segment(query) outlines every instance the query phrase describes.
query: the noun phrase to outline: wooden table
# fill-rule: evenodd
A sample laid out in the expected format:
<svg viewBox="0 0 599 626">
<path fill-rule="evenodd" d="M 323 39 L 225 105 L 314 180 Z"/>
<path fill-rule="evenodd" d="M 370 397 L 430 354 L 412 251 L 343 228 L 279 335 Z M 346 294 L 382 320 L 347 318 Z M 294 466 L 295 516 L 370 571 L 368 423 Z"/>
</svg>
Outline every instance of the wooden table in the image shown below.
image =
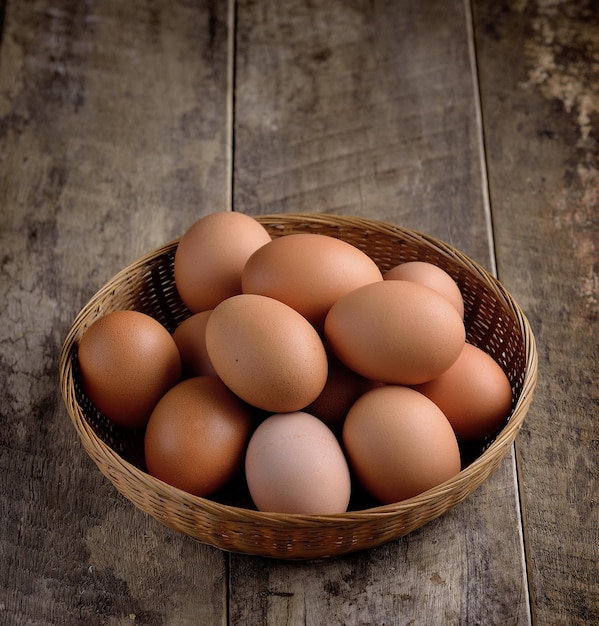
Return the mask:
<svg viewBox="0 0 599 626">
<path fill-rule="evenodd" d="M 358 624 L 511 624 L 566 625 L 599 623 L 598 401 L 599 313 L 599 18 L 595 3 L 578 1 L 394 0 L 177 1 L 159 0 L 4 0 L 0 64 L 0 468 L 0 624 L 17 625 Z M 528 315 L 539 346 L 539 381 L 533 404 L 515 446 L 496 473 L 464 503 L 409 536 L 365 552 L 318 562 L 288 562 L 224 553 L 165 528 L 120 496 L 86 455 L 60 398 L 57 372 L 60 346 L 78 310 L 107 279 L 140 255 L 179 235 L 202 214 L 229 208 L 251 214 L 309 211 L 372 217 L 421 230 L 449 242 L 495 273 Z"/>
</svg>

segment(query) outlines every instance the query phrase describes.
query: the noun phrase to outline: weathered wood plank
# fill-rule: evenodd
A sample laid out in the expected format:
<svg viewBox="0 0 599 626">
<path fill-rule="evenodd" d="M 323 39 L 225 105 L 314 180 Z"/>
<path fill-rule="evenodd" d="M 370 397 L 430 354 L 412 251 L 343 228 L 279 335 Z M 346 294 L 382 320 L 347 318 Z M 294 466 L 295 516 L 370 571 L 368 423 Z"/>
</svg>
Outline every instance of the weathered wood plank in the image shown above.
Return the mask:
<svg viewBox="0 0 599 626">
<path fill-rule="evenodd" d="M 489 267 L 492 263 L 481 158 L 482 138 L 478 124 L 468 16 L 463 2 L 308 2 L 293 0 L 277 3 L 239 2 L 237 21 L 234 207 L 252 213 L 307 211 L 354 214 L 392 221 L 432 233 L 453 243 Z M 321 624 L 324 614 L 329 624 L 529 623 L 527 590 L 523 564 L 519 514 L 513 462 L 511 455 L 487 484 L 448 515 L 408 537 L 368 552 L 310 564 L 284 563 L 238 556 L 231 556 L 230 610 L 232 623 Z"/>
<path fill-rule="evenodd" d="M 465 9 L 462 2 L 299 2 L 238 4 L 237 62 L 236 165 L 235 194 L 236 206 L 250 212 L 314 211 L 397 219 L 405 226 L 422 229 L 450 242 L 488 266 L 490 258 L 484 181 L 480 162 L 481 148 Z"/>
<path fill-rule="evenodd" d="M 322 623 L 323 615 L 331 626 L 379 624 L 491 624 L 500 623 L 529 624 L 526 584 L 518 555 L 521 549 L 519 530 L 509 519 L 514 506 L 514 491 L 495 485 L 513 480 L 513 470 L 510 463 L 504 463 L 490 481 L 467 501 L 446 515 L 406 537 L 367 552 L 350 555 L 330 561 L 324 560 L 307 563 L 290 563 L 238 556 L 231 558 L 231 623 L 271 624 L 316 626 Z M 500 528 L 498 524 L 510 524 L 510 529 Z"/>
<path fill-rule="evenodd" d="M 225 8 L 194 7 L 188 4 L 37 2 L 9 4 L 0 56 L 0 340 L 1 428 L 0 617 L 10 623 L 224 623 L 228 557 L 162 528 L 119 497 L 82 452 L 58 396 L 56 372 L 59 345 L 74 314 L 100 283 L 139 254 L 173 236 L 199 214 L 227 204 Z M 584 2 L 477 4 L 481 77 L 500 277 L 528 312 L 539 340 L 542 380 L 518 446 L 534 613 L 538 623 L 586 624 L 597 620 L 597 396 L 592 373 L 597 362 L 596 183 L 597 157 L 594 122 L 596 110 L 597 22 Z M 236 207 L 251 212 L 322 210 L 388 219 L 437 234 L 491 267 L 472 73 L 461 3 L 406 3 L 393 5 L 297 2 L 269 7 L 240 3 L 238 54 Z M 323 614 L 333 623 L 529 623 L 522 562 L 512 455 L 489 482 L 460 507 L 409 537 L 368 552 L 332 561 L 292 564 L 235 556 L 231 558 L 230 623 L 321 623 Z"/>
<path fill-rule="evenodd" d="M 116 272 L 141 254 L 173 238 L 202 213 L 226 206 L 230 153 L 227 144 L 227 3 L 91 2 L 37 0 L 8 3 L 0 52 L 0 357 L 0 467 L 0 622 L 9 624 L 216 624 L 226 622 L 226 555 L 167 530 L 119 496 L 85 455 L 60 399 L 57 368 L 60 347 L 71 321 L 89 296 Z"/>
<path fill-rule="evenodd" d="M 599 395 L 597 391 L 599 276 L 598 272 L 599 236 L 597 193 L 599 154 L 597 141 L 599 102 L 599 16 L 595 3 L 570 0 L 557 3 L 529 2 L 492 2 L 477 0 L 475 13 L 492 201 L 500 277 L 526 309 L 537 337 L 540 358 L 538 391 L 532 410 L 520 436 L 518 454 L 534 615 L 538 624 L 599 624 L 599 519 L 597 495 L 599 491 Z"/>
</svg>

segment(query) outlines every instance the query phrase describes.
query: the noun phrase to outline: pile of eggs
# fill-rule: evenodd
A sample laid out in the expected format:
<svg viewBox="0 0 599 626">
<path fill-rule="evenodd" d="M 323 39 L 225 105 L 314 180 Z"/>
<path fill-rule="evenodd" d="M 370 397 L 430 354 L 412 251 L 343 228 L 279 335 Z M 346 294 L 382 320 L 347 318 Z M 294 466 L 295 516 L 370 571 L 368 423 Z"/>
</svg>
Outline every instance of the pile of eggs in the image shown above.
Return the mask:
<svg viewBox="0 0 599 626">
<path fill-rule="evenodd" d="M 312 233 L 282 235 L 274 239 L 256 219 L 242 213 L 216 212 L 199 219 L 181 237 L 174 256 L 174 285 L 191 314 L 171 333 L 159 322 L 141 311 L 115 311 L 95 320 L 83 334 L 77 351 L 83 389 L 99 411 L 119 426 L 143 430 L 147 473 L 173 486 L 199 496 L 209 497 L 243 475 L 256 509 L 269 513 L 334 514 L 346 511 L 356 485 L 382 504 L 402 501 L 453 478 L 461 469 L 460 443 L 482 439 L 502 427 L 512 408 L 512 388 L 504 372 L 491 356 L 466 341 L 463 300 L 458 285 L 443 269 L 424 261 L 406 262 L 383 273 L 370 257 L 352 244 L 328 235 Z"/>
</svg>

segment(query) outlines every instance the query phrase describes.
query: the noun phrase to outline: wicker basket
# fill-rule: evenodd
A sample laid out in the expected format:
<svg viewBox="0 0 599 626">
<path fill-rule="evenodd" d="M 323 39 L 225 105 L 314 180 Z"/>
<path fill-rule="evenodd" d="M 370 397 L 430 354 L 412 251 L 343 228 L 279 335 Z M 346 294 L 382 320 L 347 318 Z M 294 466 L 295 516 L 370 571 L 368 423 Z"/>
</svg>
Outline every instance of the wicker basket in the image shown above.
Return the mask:
<svg viewBox="0 0 599 626">
<path fill-rule="evenodd" d="M 494 472 L 514 441 L 530 404 L 537 376 L 537 357 L 534 338 L 527 320 L 518 306 L 498 281 L 477 264 L 452 247 L 432 237 L 386 223 L 360 218 L 313 214 L 289 214 L 257 217 L 273 237 L 300 232 L 315 232 L 343 239 L 368 253 L 384 272 L 398 263 L 413 260 L 431 261 L 444 269 L 457 281 L 464 298 L 467 339 L 492 355 L 508 375 L 514 391 L 514 405 L 506 426 L 495 436 L 474 449 L 462 451 L 467 460 L 463 470 L 449 481 L 415 497 L 395 504 L 382 506 L 356 496 L 347 513 L 321 516 L 261 513 L 255 510 L 242 481 L 210 499 L 193 496 L 151 477 L 143 469 L 143 432 L 129 432 L 114 425 L 96 411 L 82 391 L 77 368 L 77 347 L 83 332 L 96 318 L 114 310 L 135 309 L 149 314 L 161 322 L 171 331 L 190 314 L 179 298 L 174 285 L 173 262 L 178 239 L 141 258 L 117 274 L 89 301 L 76 318 L 64 343 L 60 360 L 60 384 L 67 410 L 88 454 L 121 494 L 165 525 L 223 550 L 286 559 L 307 559 L 333 556 L 373 547 L 405 535 L 444 513 L 462 501 Z"/>
</svg>

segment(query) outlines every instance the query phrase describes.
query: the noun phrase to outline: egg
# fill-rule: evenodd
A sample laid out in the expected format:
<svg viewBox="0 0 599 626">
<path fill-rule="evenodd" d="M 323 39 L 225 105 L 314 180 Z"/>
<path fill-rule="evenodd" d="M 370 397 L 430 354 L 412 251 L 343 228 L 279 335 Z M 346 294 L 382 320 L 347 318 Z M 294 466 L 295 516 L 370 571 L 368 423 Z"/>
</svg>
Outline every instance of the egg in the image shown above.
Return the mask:
<svg viewBox="0 0 599 626">
<path fill-rule="evenodd" d="M 364 377 L 386 383 L 408 385 L 417 384 L 431 380 L 450 367 L 460 354 L 465 341 L 465 329 L 463 321 L 453 305 L 444 297 L 430 288 L 413 282 L 397 280 L 384 280 L 357 288 L 336 302 L 331 308 L 325 320 L 324 332 L 326 339 L 337 356 L 343 363 Z"/>
<path fill-rule="evenodd" d="M 296 310 L 318 329 L 322 328 L 326 314 L 334 302 L 357 287 L 376 281 L 382 281 L 382 274 L 373 260 L 361 250 L 349 243 L 331 236 L 312 233 L 297 233 L 276 238 L 252 254 L 245 265 L 242 275 L 242 292 L 264 295 L 278 299 Z"/>
<path fill-rule="evenodd" d="M 453 427 L 459 440 L 472 441 L 483 438 L 493 433 L 504 425 L 511 410 L 512 402 L 512 389 L 508 378 L 500 366 L 490 355 L 474 345 L 466 343 L 461 354 L 452 366 L 435 379 L 414 387 L 434 402 L 443 412 Z"/>
<path fill-rule="evenodd" d="M 259 222 L 252 217 L 243 213 L 228 211 L 220 211 L 202 217 L 189 227 L 180 239 L 175 253 L 174 264 L 174 278 L 176 289 L 185 305 L 194 313 L 211 309 L 228 297 L 241 293 L 241 274 L 247 260 L 257 249 L 271 240 L 269 233 Z"/>
<path fill-rule="evenodd" d="M 275 413 L 296 411 L 310 404 L 321 392 L 326 382 L 328 369 L 327 354 L 320 336 L 309 322 L 296 311 L 287 305 L 270 297 L 253 294 L 241 294 L 227 299 L 215 307 L 207 322 L 206 331 L 206 347 L 211 361 L 218 375 L 231 390 L 245 401 L 258 408 Z"/>
<path fill-rule="evenodd" d="M 242 470 L 245 451 L 253 425 L 251 410 L 216 377 L 201 376 L 184 380 L 168 391 L 157 404 L 148 422 L 144 441 L 145 459 L 148 472 L 153 476 L 173 486 L 198 496 L 208 496 L 225 486 Z"/>
<path fill-rule="evenodd" d="M 412 388 L 394 385 L 386 385 L 369 391 L 358 399 L 348 413 L 343 428 L 342 441 L 351 467 L 358 481 L 371 495 L 384 504 L 395 503 L 417 495 L 454 477 L 461 469 L 460 451 L 454 431 L 442 412 L 431 400 Z"/>
<path fill-rule="evenodd" d="M 172 335 L 179 350 L 182 363 L 184 377 L 188 378 L 205 375 L 212 376 L 217 375 L 208 355 L 205 342 L 205 329 L 211 310 L 208 310 L 192 315 L 181 322 Z"/>
<path fill-rule="evenodd" d="M 427 286 L 445 296 L 455 307 L 462 318 L 464 317 L 464 304 L 462 294 L 458 285 L 454 280 L 446 271 L 434 264 L 423 261 L 410 261 L 398 265 L 392 268 L 383 274 L 384 280 L 406 280 L 418 283 Z"/>
<path fill-rule="evenodd" d="M 181 361 L 177 347 L 170 333 L 158 321 L 139 311 L 124 310 L 109 313 L 93 322 L 84 333 L 78 347 L 78 359 L 83 389 L 96 408 L 112 421 L 124 427 L 141 428 L 145 426 L 153 409 L 163 394 L 180 381 L 182 374 Z"/>
<path fill-rule="evenodd" d="M 382 384 L 359 375 L 339 361 L 332 352 L 328 352 L 328 374 L 326 383 L 320 395 L 309 405 L 304 408 L 306 412 L 319 418 L 337 435 L 341 435 L 342 427 L 347 413 L 353 404 L 362 394 L 371 389 Z"/>
<path fill-rule="evenodd" d="M 258 510 L 265 512 L 320 515 L 342 513 L 347 510 L 351 493 L 351 482 L 349 469 L 343 452 L 334 434 L 317 418 L 303 411 L 271 415 L 259 425 L 251 437 L 247 450 L 245 461 L 246 478 L 251 497 Z"/>
</svg>

